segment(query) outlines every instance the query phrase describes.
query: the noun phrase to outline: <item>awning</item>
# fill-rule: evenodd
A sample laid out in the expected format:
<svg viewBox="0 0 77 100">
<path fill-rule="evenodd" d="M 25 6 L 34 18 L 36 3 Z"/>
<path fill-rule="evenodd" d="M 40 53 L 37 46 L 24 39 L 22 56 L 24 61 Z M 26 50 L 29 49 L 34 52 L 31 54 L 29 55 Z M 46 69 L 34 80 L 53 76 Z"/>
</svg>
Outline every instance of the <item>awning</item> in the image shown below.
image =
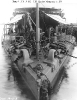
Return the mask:
<svg viewBox="0 0 77 100">
<path fill-rule="evenodd" d="M 62 18 L 58 15 L 56 15 L 44 13 L 45 14 L 54 20 L 58 22 L 63 24 L 67 24 L 67 21 L 66 23 L 65 19 Z M 21 14 L 17 15 L 11 19 L 11 22 L 10 20 L 9 24 L 18 22 L 18 21 L 22 19 L 22 16 L 24 16 L 24 14 Z"/>
<path fill-rule="evenodd" d="M 12 20 L 8 23 L 15 23 L 22 19 L 22 16 L 24 16 L 24 14 L 21 14 L 17 15 L 11 19 Z"/>
<path fill-rule="evenodd" d="M 67 23 L 64 18 L 63 20 L 59 15 L 47 14 L 45 12 L 46 15 L 55 20 L 58 21 L 58 22 L 63 24 L 67 24 Z"/>
</svg>

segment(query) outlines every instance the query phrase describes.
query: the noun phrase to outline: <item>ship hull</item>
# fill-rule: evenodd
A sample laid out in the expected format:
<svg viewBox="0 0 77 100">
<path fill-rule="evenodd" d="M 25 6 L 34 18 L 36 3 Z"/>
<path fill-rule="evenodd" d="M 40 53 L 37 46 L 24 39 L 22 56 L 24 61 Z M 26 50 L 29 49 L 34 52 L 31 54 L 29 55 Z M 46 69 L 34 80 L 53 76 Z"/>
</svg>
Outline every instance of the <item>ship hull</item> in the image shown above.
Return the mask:
<svg viewBox="0 0 77 100">
<path fill-rule="evenodd" d="M 16 67 L 21 75 L 25 82 L 25 83 L 31 91 L 36 99 L 36 100 L 40 100 L 40 88 L 37 83 L 37 77 L 35 73 L 36 72 L 33 72 L 31 68 L 25 67 L 25 70 L 27 71 L 24 72 L 23 66 L 22 66 L 24 62 L 22 61 L 24 61 L 23 57 L 19 59 L 15 65 L 17 65 L 14 67 Z M 56 67 L 55 71 L 53 72 L 51 72 L 51 68 L 47 66 L 44 64 L 43 63 L 43 67 L 47 67 L 44 71 L 44 73 L 48 78 L 50 82 L 50 85 L 52 88 L 53 89 L 57 83 L 57 81 L 59 78 L 60 77 L 61 77 L 63 73 L 61 73 L 62 69 L 67 66 L 68 61 L 69 63 L 70 57 L 66 55 L 63 59 L 60 60 L 58 59 L 59 62 L 54 62 L 54 64 Z M 74 45 L 72 45 L 68 43 L 67 45 L 66 43 L 66 47 L 69 52 L 70 55 L 72 55 L 72 52 L 74 48 Z M 15 59 L 16 61 L 17 55 L 13 53 L 12 55 L 11 53 L 11 59 L 14 63 Z M 31 66 L 35 66 L 39 63 L 35 64 L 37 62 L 34 62 L 34 65 Z"/>
<path fill-rule="evenodd" d="M 40 88 L 38 86 L 36 81 L 36 79 L 34 79 L 34 77 L 32 77 L 32 76 L 30 72 L 28 72 L 28 70 L 26 69 L 26 72 L 29 74 L 25 74 L 22 67 L 23 62 L 22 59 L 18 61 L 18 64 L 16 66 L 18 69 L 21 75 L 25 82 L 25 84 L 28 86 L 29 89 L 30 89 L 33 95 L 36 98 L 36 100 L 40 100 Z M 59 67 L 57 73 L 55 73 L 53 80 L 50 82 L 51 84 L 50 84 L 52 88 L 52 90 L 55 86 L 57 84 L 57 81 L 59 81 L 58 79 L 59 79 L 59 77 L 61 77 L 63 73 L 60 72 L 63 70 L 64 67 L 66 67 L 67 64 L 70 58 L 70 57 L 67 56 L 64 57 L 64 59 L 61 61 L 61 63 Z M 70 54 L 72 54 L 72 49 L 70 50 Z M 30 81 L 33 80 L 33 84 L 32 85 Z M 52 76 L 50 76 L 50 79 L 52 79 Z M 29 76 L 31 76 L 29 77 Z M 32 79 L 33 78 L 33 79 Z M 35 89 L 36 88 L 36 89 Z M 35 89 L 35 90 L 34 89 Z"/>
</svg>

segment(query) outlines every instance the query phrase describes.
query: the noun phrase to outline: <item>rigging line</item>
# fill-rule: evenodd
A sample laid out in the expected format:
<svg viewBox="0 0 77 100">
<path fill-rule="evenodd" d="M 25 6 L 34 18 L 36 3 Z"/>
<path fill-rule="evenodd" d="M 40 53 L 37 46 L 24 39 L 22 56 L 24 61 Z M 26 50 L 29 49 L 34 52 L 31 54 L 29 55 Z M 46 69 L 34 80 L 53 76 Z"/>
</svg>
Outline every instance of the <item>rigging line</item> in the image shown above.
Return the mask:
<svg viewBox="0 0 77 100">
<path fill-rule="evenodd" d="M 45 24 L 46 30 L 47 30 L 47 27 L 46 24 Z M 44 11 L 40 10 L 43 13 L 45 14 Z M 45 9 L 47 8 L 41 3 L 44 6 Z M 42 17 L 43 21 L 45 20 Z M 44 22 L 44 23 L 46 23 Z"/>
<path fill-rule="evenodd" d="M 37 11 L 36 10 L 35 8 L 33 12 L 33 9 L 31 12 L 27 12 L 27 14 L 31 17 L 31 13 L 32 14 Z M 34 20 L 33 22 L 32 17 L 31 19 L 35 26 Z M 34 17 L 35 19 L 35 16 Z"/>
<path fill-rule="evenodd" d="M 33 9 L 32 12 L 30 14 L 34 13 L 35 11 L 36 13 L 36 8 L 33 12 Z"/>
<path fill-rule="evenodd" d="M 77 59 L 77 57 L 73 56 L 66 52 L 66 54 L 64 54 L 64 55 L 72 57 Z M 63 47 L 65 47 L 64 45 Z"/>
<path fill-rule="evenodd" d="M 40 10 L 42 13 L 46 14 L 44 11 Z M 45 9 L 47 8 L 41 3 Z"/>
<path fill-rule="evenodd" d="M 41 17 L 45 25 L 47 31 L 47 27 L 45 22 L 42 16 Z M 40 9 L 40 11 L 41 11 L 41 10 Z M 42 14 L 41 13 L 41 15 L 42 15 Z"/>
<path fill-rule="evenodd" d="M 68 53 L 67 53 L 64 55 L 72 57 L 77 59 L 77 57 L 73 56 Z"/>
<path fill-rule="evenodd" d="M 29 16 L 34 25 L 36 26 L 36 25 L 32 19 L 31 16 Z"/>
<path fill-rule="evenodd" d="M 44 25 L 45 23 L 46 31 L 48 31 L 47 25 L 46 24 L 42 16 L 40 17 L 42 18 Z M 45 14 L 41 9 L 40 11 Z M 42 15 L 42 14 L 41 13 L 41 15 Z"/>
<path fill-rule="evenodd" d="M 77 46 L 71 42 L 70 42 L 66 40 L 64 41 L 58 41 L 61 42 L 67 42 L 74 46 Z"/>
<path fill-rule="evenodd" d="M 35 10 L 28 14 L 30 14 L 30 15 L 34 13 L 35 11 L 36 13 L 36 8 Z"/>
<path fill-rule="evenodd" d="M 67 53 L 66 56 L 69 56 L 77 59 L 77 57 L 71 55 Z"/>
<path fill-rule="evenodd" d="M 52 16 L 58 19 L 58 20 L 65 21 L 62 19 L 56 17 L 56 16 Z M 46 7 L 41 3 L 45 8 L 46 10 Z"/>
<path fill-rule="evenodd" d="M 66 67 L 67 69 L 71 67 L 72 67 L 77 64 L 77 62 L 74 63 Z"/>
<path fill-rule="evenodd" d="M 41 3 L 45 9 L 47 8 Z"/>
</svg>

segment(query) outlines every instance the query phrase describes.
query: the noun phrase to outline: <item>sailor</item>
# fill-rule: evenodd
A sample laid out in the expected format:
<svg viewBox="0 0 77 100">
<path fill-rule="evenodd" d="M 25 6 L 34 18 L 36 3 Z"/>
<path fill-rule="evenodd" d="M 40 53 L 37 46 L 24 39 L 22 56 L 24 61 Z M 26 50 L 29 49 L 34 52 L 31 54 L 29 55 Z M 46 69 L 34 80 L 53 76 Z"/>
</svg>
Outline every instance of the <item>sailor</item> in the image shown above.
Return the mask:
<svg viewBox="0 0 77 100">
<path fill-rule="evenodd" d="M 22 29 L 22 25 L 20 21 L 18 23 L 18 27 L 19 33 L 20 33 Z"/>
<path fill-rule="evenodd" d="M 49 30 L 49 34 L 53 36 L 54 36 L 54 33 L 55 31 L 53 27 L 50 27 Z"/>
<path fill-rule="evenodd" d="M 77 29 L 74 29 L 73 34 L 76 40 L 76 44 L 77 42 Z"/>
<path fill-rule="evenodd" d="M 30 18 L 30 16 L 31 15 L 27 14 L 26 19 L 25 27 L 25 31 L 32 31 L 33 30 L 32 25 Z"/>
<path fill-rule="evenodd" d="M 13 29 L 11 27 L 8 32 L 8 36 L 9 35 L 13 33 Z"/>
<path fill-rule="evenodd" d="M 54 41 L 53 36 L 55 35 L 54 32 L 55 34 L 55 29 L 52 27 L 50 27 L 49 30 L 49 43 L 52 43 Z"/>
</svg>

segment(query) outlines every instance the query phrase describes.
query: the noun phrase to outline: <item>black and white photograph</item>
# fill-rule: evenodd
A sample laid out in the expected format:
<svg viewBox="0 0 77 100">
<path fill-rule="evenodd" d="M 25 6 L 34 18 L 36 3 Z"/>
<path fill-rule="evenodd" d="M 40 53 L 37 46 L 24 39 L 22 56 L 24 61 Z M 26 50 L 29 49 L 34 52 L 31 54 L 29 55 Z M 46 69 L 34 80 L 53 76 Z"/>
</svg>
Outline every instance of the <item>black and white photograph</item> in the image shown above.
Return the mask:
<svg viewBox="0 0 77 100">
<path fill-rule="evenodd" d="M 77 0 L 0 0 L 0 100 L 77 100 Z"/>
</svg>

